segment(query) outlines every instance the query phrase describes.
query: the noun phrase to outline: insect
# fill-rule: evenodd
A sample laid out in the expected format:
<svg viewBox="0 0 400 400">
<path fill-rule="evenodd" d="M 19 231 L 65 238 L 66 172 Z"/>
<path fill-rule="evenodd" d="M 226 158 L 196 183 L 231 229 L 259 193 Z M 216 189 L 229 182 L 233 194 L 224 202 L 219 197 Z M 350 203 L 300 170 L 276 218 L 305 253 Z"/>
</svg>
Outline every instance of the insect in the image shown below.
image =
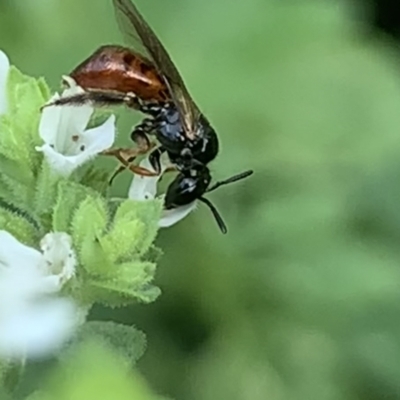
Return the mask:
<svg viewBox="0 0 400 400">
<path fill-rule="evenodd" d="M 51 105 L 77 105 L 89 102 L 95 105 L 103 105 L 124 104 L 147 115 L 134 129 L 130 136 L 137 145 L 137 150 L 133 154 L 147 154 L 152 147 L 149 136 L 155 136 L 160 145 L 149 154 L 149 160 L 155 171 L 148 170 L 134 165 L 128 165 L 133 172 L 148 176 L 159 174 L 161 170 L 161 155 L 166 152 L 171 162 L 179 173 L 167 189 L 164 208 L 171 209 L 199 200 L 210 208 L 222 232 L 228 231 L 215 206 L 202 195 L 223 185 L 243 179 L 251 175 L 253 171 L 246 171 L 211 186 L 211 174 L 207 165 L 216 157 L 219 151 L 219 143 L 217 134 L 191 97 L 178 71 L 165 48 L 134 5 L 130 0 L 112 0 L 121 30 L 131 39 L 140 44 L 144 51 L 138 51 L 115 45 L 102 46 L 73 70 L 70 75 L 85 91 L 80 94 L 55 100 Z M 115 150 L 110 149 L 110 153 L 116 156 L 127 167 L 126 158 L 121 156 L 119 149 Z"/>
</svg>

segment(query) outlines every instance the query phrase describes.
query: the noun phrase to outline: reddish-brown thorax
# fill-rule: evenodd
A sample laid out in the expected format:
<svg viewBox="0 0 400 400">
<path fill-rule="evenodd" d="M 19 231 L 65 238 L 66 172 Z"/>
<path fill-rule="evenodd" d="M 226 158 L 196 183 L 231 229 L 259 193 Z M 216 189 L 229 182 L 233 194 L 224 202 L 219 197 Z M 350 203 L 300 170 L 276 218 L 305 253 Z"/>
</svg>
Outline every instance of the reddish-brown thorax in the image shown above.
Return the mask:
<svg viewBox="0 0 400 400">
<path fill-rule="evenodd" d="M 136 53 L 129 49 L 121 46 L 108 45 L 101 47 L 72 71 L 70 75 L 77 83 L 78 85 L 87 90 L 93 90 L 114 91 L 122 93 L 127 93 L 131 92 L 143 100 L 152 100 L 164 102 L 170 98 L 168 90 L 163 79 L 158 73 L 153 63 L 140 54 Z"/>
</svg>

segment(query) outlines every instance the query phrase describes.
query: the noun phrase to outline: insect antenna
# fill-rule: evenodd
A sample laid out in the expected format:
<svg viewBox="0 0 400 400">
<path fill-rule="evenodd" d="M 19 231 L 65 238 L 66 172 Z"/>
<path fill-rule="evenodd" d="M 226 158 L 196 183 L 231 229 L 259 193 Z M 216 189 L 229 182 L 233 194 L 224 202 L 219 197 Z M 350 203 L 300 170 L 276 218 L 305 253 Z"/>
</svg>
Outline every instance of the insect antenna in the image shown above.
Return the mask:
<svg viewBox="0 0 400 400">
<path fill-rule="evenodd" d="M 253 170 L 248 170 L 241 173 L 237 174 L 222 181 L 218 181 L 207 190 L 207 193 L 211 192 L 215 190 L 221 186 L 236 182 L 245 178 L 253 174 Z M 215 206 L 211 202 L 211 201 L 203 197 L 200 197 L 199 200 L 208 206 L 212 213 L 222 233 L 227 234 L 227 228 L 221 216 Z"/>
<path fill-rule="evenodd" d="M 248 170 L 241 173 L 237 174 L 222 181 L 219 181 L 212 185 L 207 191 L 207 193 L 211 192 L 215 190 L 221 186 L 236 182 L 237 181 L 244 179 L 253 174 L 254 170 Z"/>
<path fill-rule="evenodd" d="M 208 206 L 212 213 L 222 233 L 225 234 L 227 233 L 227 228 L 221 216 L 215 206 L 207 199 L 203 197 L 200 197 L 199 200 Z"/>
</svg>

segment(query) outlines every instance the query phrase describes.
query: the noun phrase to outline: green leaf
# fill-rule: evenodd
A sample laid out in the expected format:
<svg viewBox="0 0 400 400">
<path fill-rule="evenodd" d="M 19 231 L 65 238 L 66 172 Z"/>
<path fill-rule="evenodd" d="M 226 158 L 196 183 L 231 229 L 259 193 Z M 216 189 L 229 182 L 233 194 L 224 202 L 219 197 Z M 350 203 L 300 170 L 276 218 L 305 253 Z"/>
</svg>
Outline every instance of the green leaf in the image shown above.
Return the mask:
<svg viewBox="0 0 400 400">
<path fill-rule="evenodd" d="M 146 338 L 143 332 L 139 331 L 135 327 L 116 323 L 111 321 L 89 321 L 81 327 L 74 342 L 76 343 L 83 342 L 90 339 L 95 339 L 99 342 L 101 341 L 105 346 L 109 346 L 111 350 L 125 358 L 130 366 L 133 366 L 144 353 L 146 346 Z"/>
<path fill-rule="evenodd" d="M 158 200 L 150 201 L 135 201 L 127 199 L 118 207 L 114 219 L 118 224 L 118 221 L 131 221 L 136 219 L 142 221 L 143 232 L 140 237 L 135 237 L 135 247 L 138 254 L 142 255 L 146 253 L 155 239 L 158 231 L 158 223 L 162 209 L 162 202 Z M 139 228 L 137 228 L 137 233 L 139 233 Z"/>
<path fill-rule="evenodd" d="M 29 187 L 19 182 L 9 178 L 6 174 L 1 177 L 1 186 L 2 192 L 1 197 L 7 200 L 11 205 L 11 203 L 17 207 L 34 213 L 32 199 L 34 196 L 34 188 Z M 35 181 L 32 181 L 33 186 Z"/>
<path fill-rule="evenodd" d="M 13 140 L 13 152 L 19 159 L 24 161 L 33 171 L 37 171 L 40 166 L 41 155 L 35 150 L 35 146 L 40 144 L 41 140 L 38 134 L 38 128 L 40 116 L 40 108 L 48 99 L 49 95 L 49 91 L 43 79 L 38 80 L 24 75 L 14 67 L 11 67 L 9 72 L 8 89 L 9 111 L 7 115 L 11 122 L 10 129 L 11 133 L 9 143 L 9 146 Z M 10 158 L 13 158 L 9 147 L 9 151 L 6 155 Z"/>
<path fill-rule="evenodd" d="M 21 160 L 21 154 L 18 150 L 18 138 L 14 135 L 12 127 L 12 119 L 8 115 L 0 116 L 0 153 L 7 159 L 17 160 Z"/>
<path fill-rule="evenodd" d="M 113 267 L 113 276 L 109 279 L 91 279 L 88 283 L 91 287 L 92 297 L 98 301 L 110 306 L 119 306 L 126 305 L 135 301 L 149 303 L 155 300 L 161 293 L 159 288 L 151 284 L 154 278 L 155 271 L 156 267 L 154 263 L 135 261 L 121 264 Z"/>
<path fill-rule="evenodd" d="M 12 116 L 0 116 L 0 168 L 3 174 L 12 180 L 14 180 L 19 184 L 24 184 L 26 185 L 30 183 L 31 185 L 36 172 L 27 155 L 21 147 L 20 139 L 15 131 Z M 35 151 L 33 147 L 28 151 Z"/>
<path fill-rule="evenodd" d="M 19 183 L 26 185 L 32 184 L 34 177 L 32 171 L 23 164 L 13 159 L 8 158 L 2 154 L 0 154 L 0 168 L 2 175 L 7 175 L 10 180 L 14 180 Z"/>
<path fill-rule="evenodd" d="M 125 358 L 118 353 L 111 352 L 108 346 L 104 346 L 102 340 L 94 340 L 92 341 L 87 341 L 79 345 L 62 360 L 62 364 L 60 368 L 53 372 L 50 380 L 44 386 L 42 392 L 49 397 L 39 397 L 34 400 L 69 400 L 73 399 L 96 400 L 155 400 L 160 398 L 157 396 L 153 396 L 141 376 L 129 368 Z"/>
<path fill-rule="evenodd" d="M 104 200 L 99 197 L 89 196 L 80 203 L 73 217 L 72 224 L 72 230 L 74 239 L 79 243 L 86 237 L 89 237 L 96 240 L 102 233 L 106 229 L 108 217 L 106 206 Z"/>
<path fill-rule="evenodd" d="M 89 122 L 88 127 L 88 128 L 92 128 L 101 125 L 112 115 L 112 111 L 106 109 L 96 108 Z"/>
<path fill-rule="evenodd" d="M 41 390 L 38 390 L 28 396 L 25 400 L 54 400 L 52 396 L 51 398 L 50 395 L 46 393 Z"/>
<path fill-rule="evenodd" d="M 0 229 L 6 230 L 20 241 L 28 245 L 34 246 L 39 239 L 38 229 L 34 225 L 32 220 L 21 214 L 14 211 L 8 210 L 0 206 Z"/>
<path fill-rule="evenodd" d="M 17 388 L 21 381 L 25 368 L 24 362 L 22 362 L 19 360 L 12 360 L 14 361 L 2 362 L 0 365 L 0 400 L 13 398 L 5 395 L 7 394 L 14 394 Z"/>
<path fill-rule="evenodd" d="M 50 98 L 50 89 L 43 78 L 38 79 L 25 75 L 18 70 L 15 66 L 11 66 L 8 78 L 8 114 L 12 115 L 17 113 L 21 110 L 36 113 L 39 117 L 40 113 L 40 107 Z"/>
<path fill-rule="evenodd" d="M 44 101 L 48 101 L 49 98 L 50 100 L 51 95 L 51 91 L 44 78 L 40 78 L 38 79 L 37 80 L 38 88 L 41 94 L 41 99 L 44 99 Z"/>
<path fill-rule="evenodd" d="M 162 257 L 163 253 L 162 249 L 153 245 L 149 247 L 149 249 L 142 257 L 143 260 L 152 262 L 153 263 L 157 263 L 160 259 Z"/>
<path fill-rule="evenodd" d="M 97 265 L 99 269 L 100 273 L 102 269 L 102 264 L 96 265 L 103 257 L 103 262 L 107 261 L 106 256 L 99 245 L 96 244 L 103 233 L 106 229 L 108 221 L 108 214 L 104 200 L 97 196 L 89 196 L 77 206 L 79 207 L 74 214 L 72 220 L 72 235 L 75 246 L 78 250 L 82 258 L 82 262 L 87 270 L 93 272 Z M 100 260 L 98 256 L 100 254 Z"/>
<path fill-rule="evenodd" d="M 3 176 L 0 175 L 0 198 L 9 198 L 11 201 L 12 199 L 12 193 L 11 189 L 5 181 Z"/>
<path fill-rule="evenodd" d="M 57 192 L 57 197 L 54 208 L 53 215 L 53 230 L 57 231 L 70 232 L 70 227 L 73 215 L 79 204 L 89 196 L 95 197 L 96 193 L 88 188 L 80 184 L 71 181 L 63 180 L 58 183 Z"/>
<path fill-rule="evenodd" d="M 134 256 L 137 253 L 143 237 L 146 233 L 145 228 L 143 223 L 137 219 L 131 214 L 127 214 L 124 218 L 116 219 L 110 232 L 103 236 L 100 240 L 102 246 L 112 262 L 122 261 Z"/>
<path fill-rule="evenodd" d="M 114 269 L 114 265 L 110 259 L 108 254 L 100 244 L 99 239 L 92 237 L 88 235 L 81 240 L 80 245 L 80 260 L 86 272 L 93 276 L 97 276 L 101 279 L 112 276 Z"/>
<path fill-rule="evenodd" d="M 84 170 L 82 175 L 79 180 L 81 184 L 91 188 L 96 191 L 105 196 L 109 188 L 109 172 L 103 169 L 97 168 L 92 165 L 87 166 L 83 166 Z"/>
<path fill-rule="evenodd" d="M 56 174 L 52 171 L 50 166 L 44 161 L 41 168 L 39 175 L 36 181 L 35 195 L 34 202 L 35 212 L 39 215 L 47 215 L 52 213 L 57 196 L 57 183 L 66 179 Z"/>
</svg>

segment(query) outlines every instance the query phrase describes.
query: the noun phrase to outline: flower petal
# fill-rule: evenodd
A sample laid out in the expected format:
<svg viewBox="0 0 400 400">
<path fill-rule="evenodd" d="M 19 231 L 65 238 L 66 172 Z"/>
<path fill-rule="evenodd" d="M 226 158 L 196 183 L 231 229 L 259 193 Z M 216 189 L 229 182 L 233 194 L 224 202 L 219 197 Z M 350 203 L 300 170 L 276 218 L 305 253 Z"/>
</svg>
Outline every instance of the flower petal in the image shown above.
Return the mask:
<svg viewBox="0 0 400 400">
<path fill-rule="evenodd" d="M 75 106 L 48 106 L 43 109 L 39 127 L 39 133 L 44 142 L 55 147 L 57 151 L 64 153 L 66 149 L 70 146 L 71 138 L 74 136 L 80 136 L 86 127 L 94 110 L 92 106 L 85 104 L 87 105 Z M 78 86 L 74 86 L 63 91 L 62 97 L 70 96 L 81 92 L 84 90 Z M 61 97 L 57 94 L 55 94 L 50 101 L 50 102 Z"/>
<path fill-rule="evenodd" d="M 57 151 L 52 147 L 48 144 L 43 144 L 45 145 L 35 147 L 37 151 L 43 152 L 52 170 L 57 173 L 63 176 L 67 176 L 71 174 L 73 170 L 83 163 L 81 153 L 77 156 L 65 156 Z"/>
<path fill-rule="evenodd" d="M 131 185 L 129 189 L 128 196 L 130 199 L 142 201 L 154 199 L 156 197 L 157 189 L 157 184 L 163 173 L 168 166 L 168 163 L 161 161 L 161 171 L 160 175 L 153 177 L 149 177 L 138 175 L 134 175 Z M 189 204 L 170 210 L 163 210 L 162 215 L 158 223 L 158 227 L 168 227 L 173 225 L 185 217 L 196 208 L 197 202 L 195 201 Z M 141 161 L 140 166 L 153 171 L 154 170 L 149 161 L 148 157 L 147 157 Z"/>
<path fill-rule="evenodd" d="M 5 53 L 0 50 L 0 115 L 6 113 L 7 109 L 7 84 L 8 74 L 10 66 L 9 60 Z"/>
<path fill-rule="evenodd" d="M 111 147 L 115 140 L 115 116 L 111 115 L 103 124 L 91 129 L 86 130 L 83 134 L 83 141 L 85 148 L 82 153 L 87 154 L 88 158 L 90 158 L 107 149 Z"/>
<path fill-rule="evenodd" d="M 197 200 L 193 202 L 183 206 L 168 210 L 163 210 L 162 215 L 159 221 L 158 226 L 162 228 L 171 226 L 175 224 L 184 218 L 192 211 L 196 208 L 197 204 Z"/>
<path fill-rule="evenodd" d="M 72 301 L 67 299 L 54 298 L 50 298 L 37 304 L 28 304 L 26 307 L 16 310 L 11 309 L 6 315 L 1 315 L 0 320 L 0 356 L 8 358 L 42 358 L 50 355 L 61 348 L 64 343 L 71 337 L 80 322 L 78 317 L 79 313 L 78 309 Z"/>
<path fill-rule="evenodd" d="M 29 268 L 33 269 L 40 264 L 42 257 L 41 253 L 37 250 L 27 246 L 18 241 L 17 239 L 8 232 L 4 230 L 0 230 L 0 272 L 2 267 L 11 268 L 9 267 L 16 266 L 22 270 Z"/>
<path fill-rule="evenodd" d="M 65 233 L 60 232 L 47 234 L 41 241 L 43 255 L 37 250 L 24 245 L 6 231 L 1 230 L 0 235 L 0 357 L 14 358 L 35 357 L 43 357 L 49 355 L 60 348 L 71 336 L 79 323 L 83 322 L 80 311 L 72 300 L 55 297 L 62 287 L 66 280 L 72 277 L 75 271 L 75 254 L 73 250 L 71 237 Z"/>
<path fill-rule="evenodd" d="M 157 189 L 157 183 L 166 167 L 163 163 L 162 165 L 162 170 L 159 176 L 152 177 L 148 177 L 135 174 L 133 178 L 129 189 L 128 196 L 130 199 L 137 200 L 141 201 L 154 199 L 156 195 Z M 149 170 L 154 172 L 154 170 L 149 161 L 148 157 L 147 157 L 141 161 L 140 166 Z"/>
<path fill-rule="evenodd" d="M 77 106 L 63 106 L 61 107 L 64 111 L 63 115 L 66 121 L 71 122 L 71 129 L 75 130 L 78 134 L 79 133 L 83 132 L 87 125 L 94 111 L 94 107 L 89 104 L 84 104 Z M 77 94 L 85 92 L 81 87 L 77 86 L 72 86 L 64 90 L 61 97 L 68 97 Z"/>
<path fill-rule="evenodd" d="M 0 308 L 2 304 L 20 304 L 46 294 L 58 292 L 60 290 L 67 279 L 62 273 L 56 274 L 52 271 L 48 271 L 48 258 L 44 257 L 38 250 L 28 247 L 21 243 L 9 233 L 5 231 L 0 231 Z"/>
<path fill-rule="evenodd" d="M 61 119 L 62 107 L 57 107 L 51 106 L 43 108 L 39 125 L 39 134 L 43 141 L 54 146 L 56 141 L 57 133 L 60 125 Z M 50 101 L 56 100 L 60 97 L 58 94 L 55 94 Z"/>
<path fill-rule="evenodd" d="M 41 248 L 43 252 L 43 257 L 45 261 L 46 270 L 47 274 L 57 275 L 61 281 L 66 281 L 70 279 L 74 276 L 77 262 L 76 259 L 76 255 L 72 245 L 72 240 L 71 236 L 63 232 L 52 232 L 54 233 L 49 233 L 44 236 L 40 243 Z"/>
<path fill-rule="evenodd" d="M 66 75 L 63 75 L 62 78 L 63 83 L 69 87 L 70 88 L 76 87 L 78 86 L 76 81 L 70 76 Z"/>
<path fill-rule="evenodd" d="M 65 155 L 58 151 L 48 143 L 36 148 L 37 151 L 43 152 L 52 169 L 63 176 L 68 176 L 71 172 L 103 151 L 111 147 L 115 139 L 115 116 L 111 115 L 106 122 L 96 128 L 90 129 L 83 134 L 85 143 L 79 153 L 75 155 Z"/>
</svg>

